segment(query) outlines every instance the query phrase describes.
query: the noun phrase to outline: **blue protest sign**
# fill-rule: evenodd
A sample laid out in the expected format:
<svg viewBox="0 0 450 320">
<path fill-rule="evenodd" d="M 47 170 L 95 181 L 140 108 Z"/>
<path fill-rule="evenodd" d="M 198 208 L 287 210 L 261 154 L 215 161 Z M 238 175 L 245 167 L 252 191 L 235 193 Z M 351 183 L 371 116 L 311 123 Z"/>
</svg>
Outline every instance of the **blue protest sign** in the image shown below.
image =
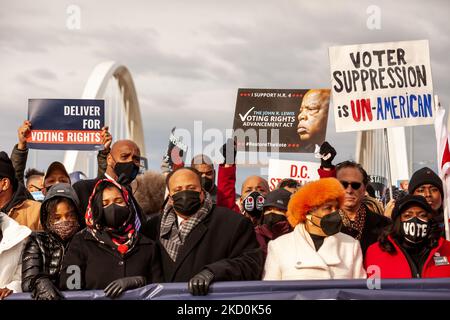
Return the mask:
<svg viewBox="0 0 450 320">
<path fill-rule="evenodd" d="M 102 148 L 101 139 L 101 129 L 104 125 L 105 112 L 104 107 L 104 100 L 74 99 L 29 99 L 28 112 L 28 120 L 32 123 L 31 132 L 27 140 L 29 148 L 36 149 L 63 150 L 97 150 Z"/>
</svg>

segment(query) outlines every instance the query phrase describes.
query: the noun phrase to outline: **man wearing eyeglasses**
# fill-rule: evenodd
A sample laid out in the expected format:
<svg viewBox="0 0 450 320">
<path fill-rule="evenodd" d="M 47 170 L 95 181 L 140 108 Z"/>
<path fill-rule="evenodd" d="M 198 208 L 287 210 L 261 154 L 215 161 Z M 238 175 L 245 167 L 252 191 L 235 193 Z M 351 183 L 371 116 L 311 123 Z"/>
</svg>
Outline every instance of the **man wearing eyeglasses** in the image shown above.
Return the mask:
<svg viewBox="0 0 450 320">
<path fill-rule="evenodd" d="M 363 201 L 369 179 L 367 172 L 363 169 L 361 165 L 352 161 L 346 161 L 336 165 L 336 177 L 341 183 L 345 190 L 344 203 L 339 210 L 343 221 L 343 225 L 341 232 L 345 233 L 360 241 L 361 248 L 364 255 L 368 247 L 372 244 L 376 242 L 384 227 L 392 222 L 386 217 L 371 211 L 363 204 Z"/>
<path fill-rule="evenodd" d="M 321 145 L 325 141 L 326 128 L 327 124 L 330 95 L 330 90 L 326 89 L 312 89 L 307 91 L 302 100 L 299 112 L 297 130 L 300 140 L 300 148 L 306 152 L 314 152 L 315 144 Z"/>
</svg>

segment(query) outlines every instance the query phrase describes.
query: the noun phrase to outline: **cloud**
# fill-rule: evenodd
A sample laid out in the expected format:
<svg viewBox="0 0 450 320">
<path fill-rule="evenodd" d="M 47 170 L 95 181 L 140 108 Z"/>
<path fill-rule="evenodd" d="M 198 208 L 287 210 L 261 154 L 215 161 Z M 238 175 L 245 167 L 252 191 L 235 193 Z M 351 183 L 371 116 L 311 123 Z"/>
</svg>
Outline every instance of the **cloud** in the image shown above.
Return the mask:
<svg viewBox="0 0 450 320">
<path fill-rule="evenodd" d="M 57 80 L 57 75 L 53 72 L 47 69 L 39 68 L 41 69 L 35 69 L 30 73 L 38 79 L 45 80 Z"/>
</svg>

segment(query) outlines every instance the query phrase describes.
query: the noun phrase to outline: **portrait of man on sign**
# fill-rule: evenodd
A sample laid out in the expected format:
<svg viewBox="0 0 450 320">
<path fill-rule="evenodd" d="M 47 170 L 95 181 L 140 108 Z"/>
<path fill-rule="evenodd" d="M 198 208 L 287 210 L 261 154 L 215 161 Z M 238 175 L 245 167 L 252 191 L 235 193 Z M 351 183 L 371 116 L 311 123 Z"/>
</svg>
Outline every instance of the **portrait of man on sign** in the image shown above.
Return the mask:
<svg viewBox="0 0 450 320">
<path fill-rule="evenodd" d="M 300 142 L 300 152 L 314 152 L 315 146 L 316 144 L 321 145 L 325 140 L 330 97 L 330 89 L 309 89 L 304 96 L 300 105 L 298 120 L 297 131 Z"/>
</svg>

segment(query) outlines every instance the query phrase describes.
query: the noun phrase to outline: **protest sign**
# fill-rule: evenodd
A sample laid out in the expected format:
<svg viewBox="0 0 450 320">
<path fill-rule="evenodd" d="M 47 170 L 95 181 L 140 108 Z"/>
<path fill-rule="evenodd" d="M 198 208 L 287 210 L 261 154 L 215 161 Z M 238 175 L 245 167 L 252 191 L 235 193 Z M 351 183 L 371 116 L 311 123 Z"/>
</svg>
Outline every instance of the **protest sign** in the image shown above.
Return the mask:
<svg viewBox="0 0 450 320">
<path fill-rule="evenodd" d="M 315 144 L 321 145 L 325 140 L 328 116 L 330 89 L 239 89 L 237 97 L 233 127 L 239 151 L 284 152 L 310 152 L 314 152 Z"/>
<path fill-rule="evenodd" d="M 430 62 L 428 40 L 365 44 L 331 47 L 329 51 L 333 105 L 337 132 L 356 131 L 403 126 L 410 126 L 432 124 L 434 120 L 433 99 L 433 89 Z"/>
<path fill-rule="evenodd" d="M 320 163 L 299 161 L 287 160 L 274 159 L 270 159 L 269 162 L 268 176 L 269 186 L 271 191 L 275 189 L 278 185 L 281 180 L 289 178 L 297 181 L 302 185 L 308 182 L 320 179 L 318 172 L 319 167 L 320 169 Z"/>
<path fill-rule="evenodd" d="M 167 163 L 169 171 L 173 171 L 180 167 L 183 167 L 184 165 L 186 153 L 188 148 L 187 145 L 182 142 L 182 138 L 175 136 L 175 132 L 176 126 L 171 131 L 169 138 L 169 142 L 167 150 L 163 158 L 163 162 Z"/>
<path fill-rule="evenodd" d="M 374 189 L 375 197 L 376 198 L 381 201 L 384 197 L 387 189 L 388 187 L 388 182 L 386 178 L 381 176 L 375 175 L 370 175 L 369 178 L 369 185 Z"/>
<path fill-rule="evenodd" d="M 28 119 L 32 125 L 31 132 L 27 139 L 28 146 L 33 149 L 72 150 L 94 150 L 102 148 L 101 141 L 101 129 L 104 125 L 104 100 L 70 99 L 29 99 L 28 112 Z"/>
</svg>

